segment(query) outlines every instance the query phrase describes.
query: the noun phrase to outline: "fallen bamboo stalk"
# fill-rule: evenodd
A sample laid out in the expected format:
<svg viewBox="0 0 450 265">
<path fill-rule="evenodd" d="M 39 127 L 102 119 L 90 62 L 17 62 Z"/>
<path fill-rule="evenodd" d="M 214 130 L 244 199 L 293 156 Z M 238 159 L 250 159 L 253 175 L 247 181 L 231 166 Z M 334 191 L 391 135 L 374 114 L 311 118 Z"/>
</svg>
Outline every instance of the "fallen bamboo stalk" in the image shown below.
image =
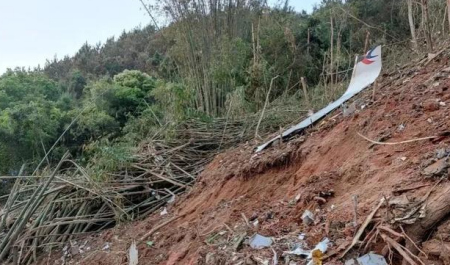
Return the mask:
<svg viewBox="0 0 450 265">
<path fill-rule="evenodd" d="M 62 158 L 58 164 L 54 171 L 47 181 L 42 187 L 37 189 L 24 208 L 18 218 L 19 222 L 15 222 L 12 227 L 7 234 L 3 239 L 0 245 L 0 261 L 4 259 L 9 251 L 12 244 L 14 244 L 16 239 L 21 231 L 33 212 L 41 200 L 40 199 L 44 197 L 46 190 L 62 165 L 69 153 L 66 153 Z"/>
<path fill-rule="evenodd" d="M 433 139 L 438 138 L 438 136 L 433 136 L 420 138 L 412 139 L 404 141 L 396 142 L 381 142 L 372 140 L 365 136 L 357 132 L 358 135 L 364 139 L 374 144 L 381 145 L 397 145 L 409 143 L 421 141 Z"/>
<path fill-rule="evenodd" d="M 399 254 L 410 264 L 413 265 L 417 265 L 417 264 L 412 258 L 401 246 L 401 245 L 394 240 L 388 236 L 382 233 L 381 232 L 381 236 L 386 243 L 387 243 L 395 249 L 396 249 Z M 421 260 L 417 257 L 415 257 L 415 258 Z M 421 263 L 423 264 L 422 261 Z"/>
<path fill-rule="evenodd" d="M 182 214 L 184 215 L 178 215 L 180 216 L 173 217 L 168 220 L 164 222 L 159 225 L 158 225 L 153 228 L 139 239 L 139 240 L 135 243 L 140 244 L 144 241 L 154 233 L 158 230 L 167 225 L 185 216 L 187 214 Z"/>
<path fill-rule="evenodd" d="M 376 207 L 367 217 L 364 222 L 359 229 L 354 238 L 352 241 L 351 245 L 346 249 L 340 257 L 341 258 L 343 258 L 358 242 L 364 231 L 373 218 L 376 213 L 383 204 L 384 203 L 384 199 L 381 199 L 379 204 Z"/>
<path fill-rule="evenodd" d="M 139 165 L 134 165 L 135 168 L 140 169 L 154 176 L 170 183 L 180 187 L 187 188 L 188 186 L 186 185 L 173 180 L 165 177 L 159 174 L 153 172 L 153 171 L 137 166 Z"/>
</svg>

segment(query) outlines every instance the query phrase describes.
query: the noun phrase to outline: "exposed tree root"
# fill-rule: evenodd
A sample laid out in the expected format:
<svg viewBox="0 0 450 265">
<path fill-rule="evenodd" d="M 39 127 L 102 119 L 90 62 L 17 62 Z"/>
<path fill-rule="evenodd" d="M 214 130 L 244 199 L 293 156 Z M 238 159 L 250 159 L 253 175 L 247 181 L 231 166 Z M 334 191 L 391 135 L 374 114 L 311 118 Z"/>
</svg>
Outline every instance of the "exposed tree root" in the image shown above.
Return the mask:
<svg viewBox="0 0 450 265">
<path fill-rule="evenodd" d="M 440 189 L 431 196 L 429 198 L 427 202 L 426 213 L 427 214 L 426 218 L 418 220 L 415 224 L 408 226 L 405 230 L 408 235 L 416 244 L 420 244 L 423 240 L 436 225 L 443 220 L 450 214 L 450 185 L 448 185 Z M 414 254 L 418 254 L 419 250 L 415 247 L 414 243 L 408 240 L 406 243 L 406 247 L 410 252 Z M 405 259 L 403 264 L 409 264 Z"/>
</svg>

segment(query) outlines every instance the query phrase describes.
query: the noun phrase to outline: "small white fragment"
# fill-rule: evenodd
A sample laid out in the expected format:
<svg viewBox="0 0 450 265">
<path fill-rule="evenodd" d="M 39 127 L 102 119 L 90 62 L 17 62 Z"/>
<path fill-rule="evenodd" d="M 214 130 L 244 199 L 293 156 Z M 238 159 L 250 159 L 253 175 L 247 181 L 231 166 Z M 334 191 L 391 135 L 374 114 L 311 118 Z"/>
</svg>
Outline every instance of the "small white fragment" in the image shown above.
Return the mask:
<svg viewBox="0 0 450 265">
<path fill-rule="evenodd" d="M 303 240 L 306 238 L 306 234 L 305 233 L 301 233 L 300 235 L 299 233 L 298 239 Z"/>
<path fill-rule="evenodd" d="M 326 253 L 328 249 L 328 245 L 330 242 L 331 241 L 327 238 L 324 238 L 321 242 L 316 245 L 316 246 L 311 252 L 308 256 L 308 259 L 312 259 L 312 252 L 315 250 L 319 250 L 323 253 L 325 254 Z"/>
<path fill-rule="evenodd" d="M 310 211 L 309 210 L 305 210 L 305 211 L 302 216 L 303 223 L 306 225 L 312 225 L 314 222 L 314 214 Z"/>
<path fill-rule="evenodd" d="M 345 264 L 346 265 L 386 265 L 388 264 L 383 256 L 372 253 L 370 253 L 356 259 L 351 259 L 346 261 Z"/>
<path fill-rule="evenodd" d="M 102 249 L 104 251 L 106 251 L 110 249 L 110 243 L 108 242 L 106 242 Z"/>
<path fill-rule="evenodd" d="M 170 196 L 172 197 L 166 202 L 170 204 L 175 202 L 175 200 L 176 196 L 174 195 Z"/>
<path fill-rule="evenodd" d="M 290 251 L 284 251 L 283 253 L 284 257 L 286 255 L 305 256 L 309 256 L 311 253 L 311 251 L 310 250 L 306 250 L 301 247 L 302 246 L 297 246 L 294 250 Z"/>
<path fill-rule="evenodd" d="M 136 246 L 136 242 L 134 241 L 133 241 L 129 249 L 129 265 L 138 265 L 138 250 Z"/>
<path fill-rule="evenodd" d="M 168 213 L 167 208 L 165 207 L 164 207 L 160 214 L 161 216 L 169 214 Z"/>
<path fill-rule="evenodd" d="M 258 234 L 254 234 L 249 240 L 249 245 L 254 249 L 260 249 L 271 246 L 273 242 L 271 238 L 267 237 Z"/>
</svg>

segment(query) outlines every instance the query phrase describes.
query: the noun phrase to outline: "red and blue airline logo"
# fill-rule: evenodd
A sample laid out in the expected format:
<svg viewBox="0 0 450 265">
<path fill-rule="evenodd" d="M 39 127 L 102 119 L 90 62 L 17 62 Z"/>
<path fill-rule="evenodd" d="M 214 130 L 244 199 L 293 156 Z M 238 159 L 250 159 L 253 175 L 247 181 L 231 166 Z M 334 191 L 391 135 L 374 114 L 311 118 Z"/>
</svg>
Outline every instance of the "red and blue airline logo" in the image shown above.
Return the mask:
<svg viewBox="0 0 450 265">
<path fill-rule="evenodd" d="M 371 50 L 366 54 L 366 55 L 362 57 L 360 61 L 364 64 L 369 65 L 371 64 L 376 61 L 372 59 L 374 59 L 375 58 L 379 56 L 377 55 L 372 55 L 372 54 L 376 48 L 375 48 Z"/>
</svg>

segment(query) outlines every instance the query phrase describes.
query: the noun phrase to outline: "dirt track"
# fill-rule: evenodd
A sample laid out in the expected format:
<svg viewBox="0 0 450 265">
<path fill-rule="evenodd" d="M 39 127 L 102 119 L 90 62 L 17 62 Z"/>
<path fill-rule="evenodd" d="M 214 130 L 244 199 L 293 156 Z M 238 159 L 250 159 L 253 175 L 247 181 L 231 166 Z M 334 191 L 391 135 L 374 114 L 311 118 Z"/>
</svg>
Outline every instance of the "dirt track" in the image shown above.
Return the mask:
<svg viewBox="0 0 450 265">
<path fill-rule="evenodd" d="M 417 138 L 437 135 L 450 129 L 450 80 L 447 73 L 442 71 L 449 64 L 443 60 L 433 63 L 425 69 L 410 71 L 402 76 L 385 76 L 373 103 L 371 90 L 364 92 L 356 102 L 358 109 L 357 113 L 345 118 L 336 111 L 302 137 L 269 149 L 256 156 L 252 152 L 254 145 L 245 145 L 220 155 L 205 169 L 195 187 L 186 195 L 168 208 L 168 215 L 153 214 L 147 220 L 124 225 L 95 236 L 78 240 L 78 245 L 86 241 L 90 249 L 81 254 L 75 252 L 68 264 L 127 264 L 127 250 L 132 240 L 138 239 L 155 226 L 175 216 L 184 216 L 157 231 L 146 240 L 154 242 L 151 248 L 144 243 L 139 245 L 140 264 L 208 264 L 235 264 L 243 260 L 247 264 L 257 264 L 258 259 L 270 259 L 273 254 L 272 250 L 252 250 L 246 243 L 237 251 L 231 251 L 229 242 L 244 231 L 250 236 L 255 232 L 279 239 L 274 247 L 279 257 L 289 248 L 287 241 L 302 231 L 307 235 L 307 241 L 311 247 L 327 235 L 334 244 L 329 253 L 340 252 L 353 238 L 355 231 L 353 224 L 353 194 L 358 196 L 358 222 L 362 223 L 383 196 L 390 197 L 394 189 L 436 183 L 436 179 L 424 177 L 421 173 L 424 168 L 433 162 L 437 150 L 449 147 L 449 139 L 428 140 L 396 145 L 375 145 L 362 138 L 359 133 L 371 139 L 387 142 L 396 142 Z M 302 225 L 301 216 L 306 208 L 316 214 L 316 223 L 312 226 Z M 430 185 L 406 193 L 409 199 L 422 196 L 430 190 Z M 385 244 L 377 242 L 368 249 L 381 253 Z M 42 264 L 61 264 L 59 253 L 52 263 L 43 260 Z M 445 179 L 437 189 L 450 185 Z M 329 261 L 339 262 L 334 255 Z M 244 215 L 252 228 L 247 227 Z M 258 227 L 251 224 L 258 219 Z M 104 249 L 106 242 L 111 246 Z M 434 77 L 440 73 L 443 77 Z"/>
</svg>

